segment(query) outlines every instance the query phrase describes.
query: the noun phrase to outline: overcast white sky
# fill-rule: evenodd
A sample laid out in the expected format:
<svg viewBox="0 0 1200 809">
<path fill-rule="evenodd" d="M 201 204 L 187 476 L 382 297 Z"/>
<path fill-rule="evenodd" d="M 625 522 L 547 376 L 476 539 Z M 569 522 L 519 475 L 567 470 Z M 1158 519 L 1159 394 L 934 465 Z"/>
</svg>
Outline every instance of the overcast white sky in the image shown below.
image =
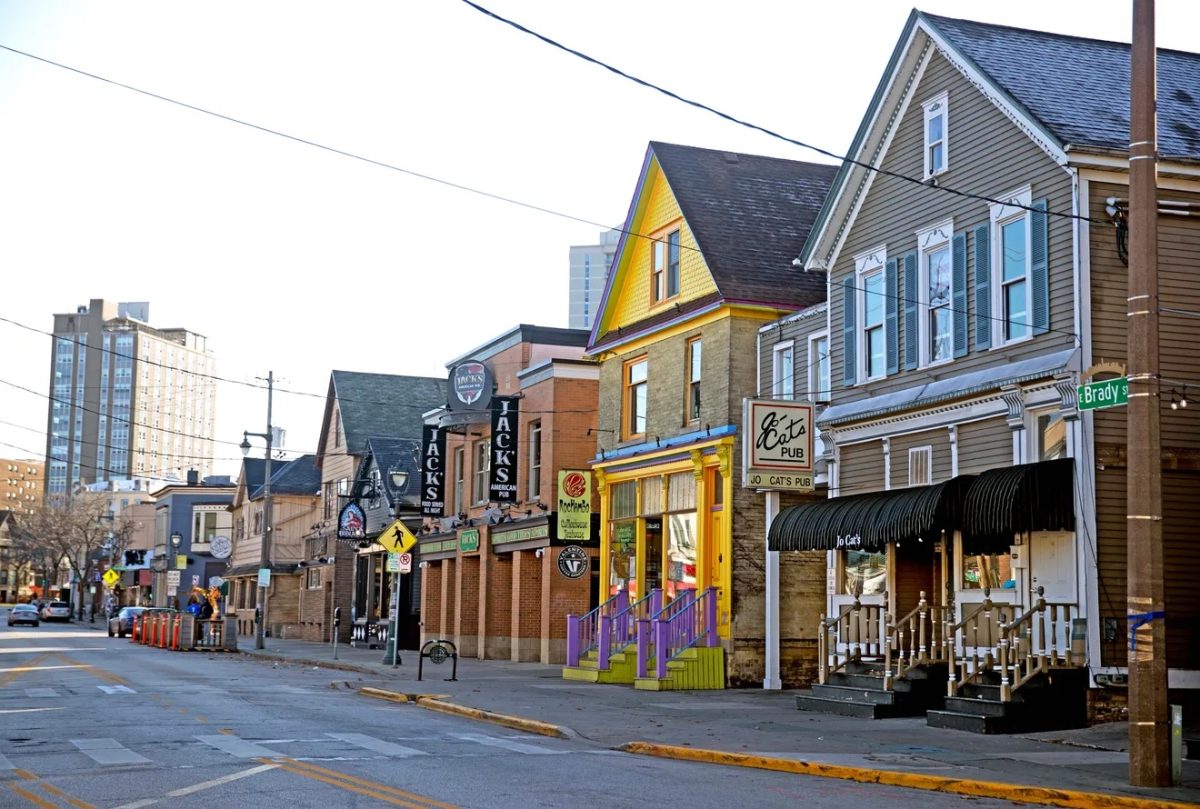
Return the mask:
<svg viewBox="0 0 1200 809">
<path fill-rule="evenodd" d="M 95 299 L 150 301 L 151 324 L 206 334 L 223 378 L 250 381 L 273 369 L 282 388 L 324 395 L 331 369 L 444 376 L 446 362 L 520 323 L 566 326 L 568 246 L 595 242 L 600 229 L 623 221 L 649 139 L 820 162 L 816 155 L 684 106 L 517 32 L 456 0 L 338 3 L 282 2 L 91 2 L 0 0 L 0 44 L 139 88 L 408 170 L 598 223 L 582 224 L 348 158 L 179 107 L 0 49 L 0 316 L 40 330 L 52 329 L 52 316 Z M 820 3 L 761 0 L 482 0 L 481 4 L 574 48 L 718 109 L 840 153 L 848 146 L 911 8 L 904 0 Z M 38 391 L 37 396 L 0 384 L 0 457 L 40 457 L 44 451 L 50 338 L 0 321 L 0 379 Z M 1112 0 L 1085 2 L 931 0 L 920 7 L 931 13 L 1128 42 L 1132 3 Z M 264 431 L 266 392 L 223 383 L 217 396 L 218 473 L 235 473 L 242 430 Z M 276 393 L 274 423 L 287 429 L 290 450 L 314 450 L 323 398 Z M 1200 51 L 1200 5 L 1191 0 L 1158 2 L 1158 46 Z"/>
</svg>

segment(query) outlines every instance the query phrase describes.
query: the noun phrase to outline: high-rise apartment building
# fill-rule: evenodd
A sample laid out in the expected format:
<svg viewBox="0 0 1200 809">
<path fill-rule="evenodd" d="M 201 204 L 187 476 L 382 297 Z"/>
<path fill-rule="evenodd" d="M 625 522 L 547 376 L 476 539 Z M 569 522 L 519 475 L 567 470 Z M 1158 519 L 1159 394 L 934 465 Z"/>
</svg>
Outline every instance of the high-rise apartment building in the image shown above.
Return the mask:
<svg viewBox="0 0 1200 809">
<path fill-rule="evenodd" d="M 149 303 L 113 303 L 95 298 L 75 312 L 54 316 L 46 455 L 46 492 L 51 495 L 73 491 L 79 485 L 124 478 L 179 478 L 184 470 L 195 469 L 204 477 L 212 472 L 215 403 L 215 363 L 203 336 L 181 328 L 155 328 L 148 325 Z"/>
<path fill-rule="evenodd" d="M 569 329 L 590 329 L 602 295 L 608 271 L 620 239 L 620 230 L 613 229 L 600 234 L 600 244 L 570 246 L 569 315 Z"/>
<path fill-rule="evenodd" d="M 19 515 L 32 513 L 42 501 L 42 490 L 44 475 L 43 461 L 27 459 L 0 459 L 0 510 L 7 510 Z"/>
</svg>

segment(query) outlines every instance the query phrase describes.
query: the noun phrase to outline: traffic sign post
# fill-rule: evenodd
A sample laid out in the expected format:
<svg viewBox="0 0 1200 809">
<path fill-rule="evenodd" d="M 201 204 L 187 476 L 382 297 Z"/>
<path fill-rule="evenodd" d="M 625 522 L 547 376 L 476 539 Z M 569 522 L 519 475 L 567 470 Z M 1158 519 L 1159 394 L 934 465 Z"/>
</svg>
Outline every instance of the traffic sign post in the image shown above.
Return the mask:
<svg viewBox="0 0 1200 809">
<path fill-rule="evenodd" d="M 1086 383 L 1077 387 L 1078 410 L 1088 410 L 1127 405 L 1128 401 L 1128 379 L 1124 377 L 1115 378 Z"/>
</svg>

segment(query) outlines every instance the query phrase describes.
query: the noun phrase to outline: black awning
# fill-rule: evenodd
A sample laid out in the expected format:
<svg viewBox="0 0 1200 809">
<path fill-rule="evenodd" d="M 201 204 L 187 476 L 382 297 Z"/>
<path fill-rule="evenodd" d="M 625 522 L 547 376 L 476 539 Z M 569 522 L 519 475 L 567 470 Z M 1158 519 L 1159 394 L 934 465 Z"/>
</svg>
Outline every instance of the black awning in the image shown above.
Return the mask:
<svg viewBox="0 0 1200 809">
<path fill-rule="evenodd" d="M 1065 458 L 990 470 L 978 475 L 967 491 L 963 505 L 963 539 L 965 553 L 1006 553 L 1016 534 L 1038 531 L 1072 531 L 1075 525 L 1073 489 L 1073 459 Z"/>
<path fill-rule="evenodd" d="M 879 551 L 888 543 L 938 536 L 942 530 L 949 532 L 959 528 L 963 494 L 973 480 L 973 476 L 960 476 L 939 484 L 836 498 L 820 502 L 795 506 L 782 511 L 771 524 L 768 535 L 768 549 L 773 551 L 794 550 L 828 550 L 845 549 Z"/>
</svg>

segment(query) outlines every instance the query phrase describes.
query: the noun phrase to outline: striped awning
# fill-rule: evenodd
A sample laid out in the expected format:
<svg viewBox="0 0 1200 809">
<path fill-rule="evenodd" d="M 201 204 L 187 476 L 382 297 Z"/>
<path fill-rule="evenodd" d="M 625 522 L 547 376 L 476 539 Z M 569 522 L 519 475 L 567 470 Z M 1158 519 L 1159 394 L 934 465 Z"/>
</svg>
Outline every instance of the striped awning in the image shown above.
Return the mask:
<svg viewBox="0 0 1200 809">
<path fill-rule="evenodd" d="M 949 532 L 959 528 L 964 494 L 975 477 L 964 475 L 939 484 L 836 498 L 792 507 L 782 511 L 771 524 L 768 535 L 768 548 L 773 551 L 796 550 L 857 550 L 880 551 L 889 543 L 936 537 L 944 530 Z"/>
<path fill-rule="evenodd" d="M 965 553 L 1007 553 L 1015 535 L 1036 531 L 1073 531 L 1075 526 L 1072 459 L 1065 458 L 990 470 L 979 475 L 967 491 L 963 507 L 963 545 Z"/>
</svg>

